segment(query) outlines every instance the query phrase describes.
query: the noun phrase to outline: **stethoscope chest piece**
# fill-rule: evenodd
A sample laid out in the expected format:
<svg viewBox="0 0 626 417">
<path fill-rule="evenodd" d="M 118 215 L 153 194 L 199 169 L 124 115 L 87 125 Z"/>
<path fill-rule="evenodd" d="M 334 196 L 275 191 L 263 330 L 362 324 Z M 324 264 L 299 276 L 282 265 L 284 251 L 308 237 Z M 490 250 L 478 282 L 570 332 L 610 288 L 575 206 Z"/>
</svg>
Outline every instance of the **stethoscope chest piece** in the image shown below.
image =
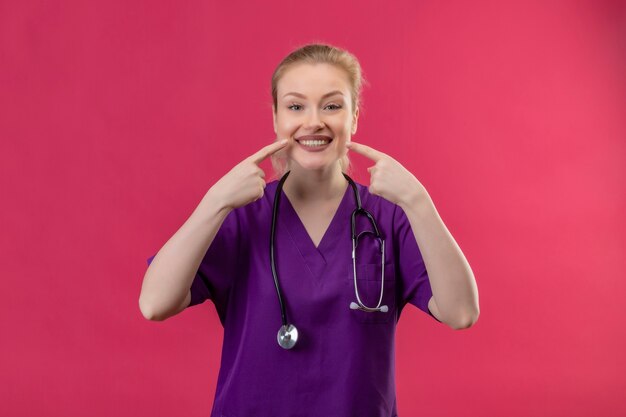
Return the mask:
<svg viewBox="0 0 626 417">
<path fill-rule="evenodd" d="M 292 324 L 287 324 L 289 325 L 284 325 L 279 329 L 277 337 L 278 343 L 282 348 L 286 349 L 290 349 L 296 344 L 298 337 L 298 331 L 296 327 Z"/>
</svg>

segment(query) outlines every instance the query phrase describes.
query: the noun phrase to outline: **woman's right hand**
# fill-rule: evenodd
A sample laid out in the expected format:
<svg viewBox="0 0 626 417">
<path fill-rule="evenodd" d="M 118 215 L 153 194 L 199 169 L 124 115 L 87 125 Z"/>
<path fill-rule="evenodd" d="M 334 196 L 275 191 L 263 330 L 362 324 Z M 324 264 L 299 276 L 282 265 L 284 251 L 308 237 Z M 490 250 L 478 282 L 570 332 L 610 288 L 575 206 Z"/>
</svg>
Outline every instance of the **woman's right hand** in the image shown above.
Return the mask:
<svg viewBox="0 0 626 417">
<path fill-rule="evenodd" d="M 289 140 L 285 139 L 273 143 L 264 147 L 235 166 L 225 175 L 213 185 L 209 191 L 216 200 L 219 201 L 221 206 L 229 210 L 242 206 L 257 200 L 263 196 L 266 185 L 264 171 L 258 166 L 261 162 L 271 155 L 287 146 Z"/>
</svg>

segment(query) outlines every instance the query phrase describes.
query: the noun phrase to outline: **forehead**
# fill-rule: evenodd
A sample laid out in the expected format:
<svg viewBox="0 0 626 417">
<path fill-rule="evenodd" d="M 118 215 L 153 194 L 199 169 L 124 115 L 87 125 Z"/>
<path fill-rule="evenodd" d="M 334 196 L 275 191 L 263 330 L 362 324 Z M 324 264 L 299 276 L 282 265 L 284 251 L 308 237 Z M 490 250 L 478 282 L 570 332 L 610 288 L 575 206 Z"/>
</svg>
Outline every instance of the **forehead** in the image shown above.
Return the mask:
<svg viewBox="0 0 626 417">
<path fill-rule="evenodd" d="M 281 99 L 284 94 L 290 92 L 298 92 L 310 97 L 320 96 L 332 90 L 338 90 L 348 97 L 350 90 L 348 76 L 344 70 L 333 65 L 322 63 L 317 64 L 298 64 L 290 68 L 284 73 L 277 85 L 278 98 Z"/>
</svg>

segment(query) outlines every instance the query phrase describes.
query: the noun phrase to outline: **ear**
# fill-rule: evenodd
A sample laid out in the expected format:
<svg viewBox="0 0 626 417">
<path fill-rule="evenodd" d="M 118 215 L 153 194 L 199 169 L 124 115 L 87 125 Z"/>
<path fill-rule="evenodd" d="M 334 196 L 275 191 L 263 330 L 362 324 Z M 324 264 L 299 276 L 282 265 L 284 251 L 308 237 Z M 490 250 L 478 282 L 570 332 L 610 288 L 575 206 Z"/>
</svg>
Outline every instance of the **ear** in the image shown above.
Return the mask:
<svg viewBox="0 0 626 417">
<path fill-rule="evenodd" d="M 272 103 L 273 120 L 273 124 L 274 132 L 277 133 L 277 124 L 276 117 L 277 117 L 276 113 L 276 109 L 274 105 Z"/>
<path fill-rule="evenodd" d="M 352 125 L 352 129 L 351 134 L 353 135 L 356 133 L 358 124 L 359 109 L 357 106 L 355 113 L 353 117 Z"/>
</svg>

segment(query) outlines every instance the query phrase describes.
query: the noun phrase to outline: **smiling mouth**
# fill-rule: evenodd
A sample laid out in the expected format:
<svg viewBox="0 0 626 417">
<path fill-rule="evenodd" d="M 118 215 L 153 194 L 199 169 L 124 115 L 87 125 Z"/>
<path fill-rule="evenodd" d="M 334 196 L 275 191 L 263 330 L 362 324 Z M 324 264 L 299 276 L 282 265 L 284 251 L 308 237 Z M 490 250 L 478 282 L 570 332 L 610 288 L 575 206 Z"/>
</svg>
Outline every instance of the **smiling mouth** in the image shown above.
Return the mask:
<svg viewBox="0 0 626 417">
<path fill-rule="evenodd" d="M 321 147 L 327 145 L 332 142 L 333 139 L 327 136 L 317 135 L 310 135 L 308 136 L 304 136 L 299 138 L 295 138 L 296 141 L 302 145 L 309 147 Z"/>
</svg>

